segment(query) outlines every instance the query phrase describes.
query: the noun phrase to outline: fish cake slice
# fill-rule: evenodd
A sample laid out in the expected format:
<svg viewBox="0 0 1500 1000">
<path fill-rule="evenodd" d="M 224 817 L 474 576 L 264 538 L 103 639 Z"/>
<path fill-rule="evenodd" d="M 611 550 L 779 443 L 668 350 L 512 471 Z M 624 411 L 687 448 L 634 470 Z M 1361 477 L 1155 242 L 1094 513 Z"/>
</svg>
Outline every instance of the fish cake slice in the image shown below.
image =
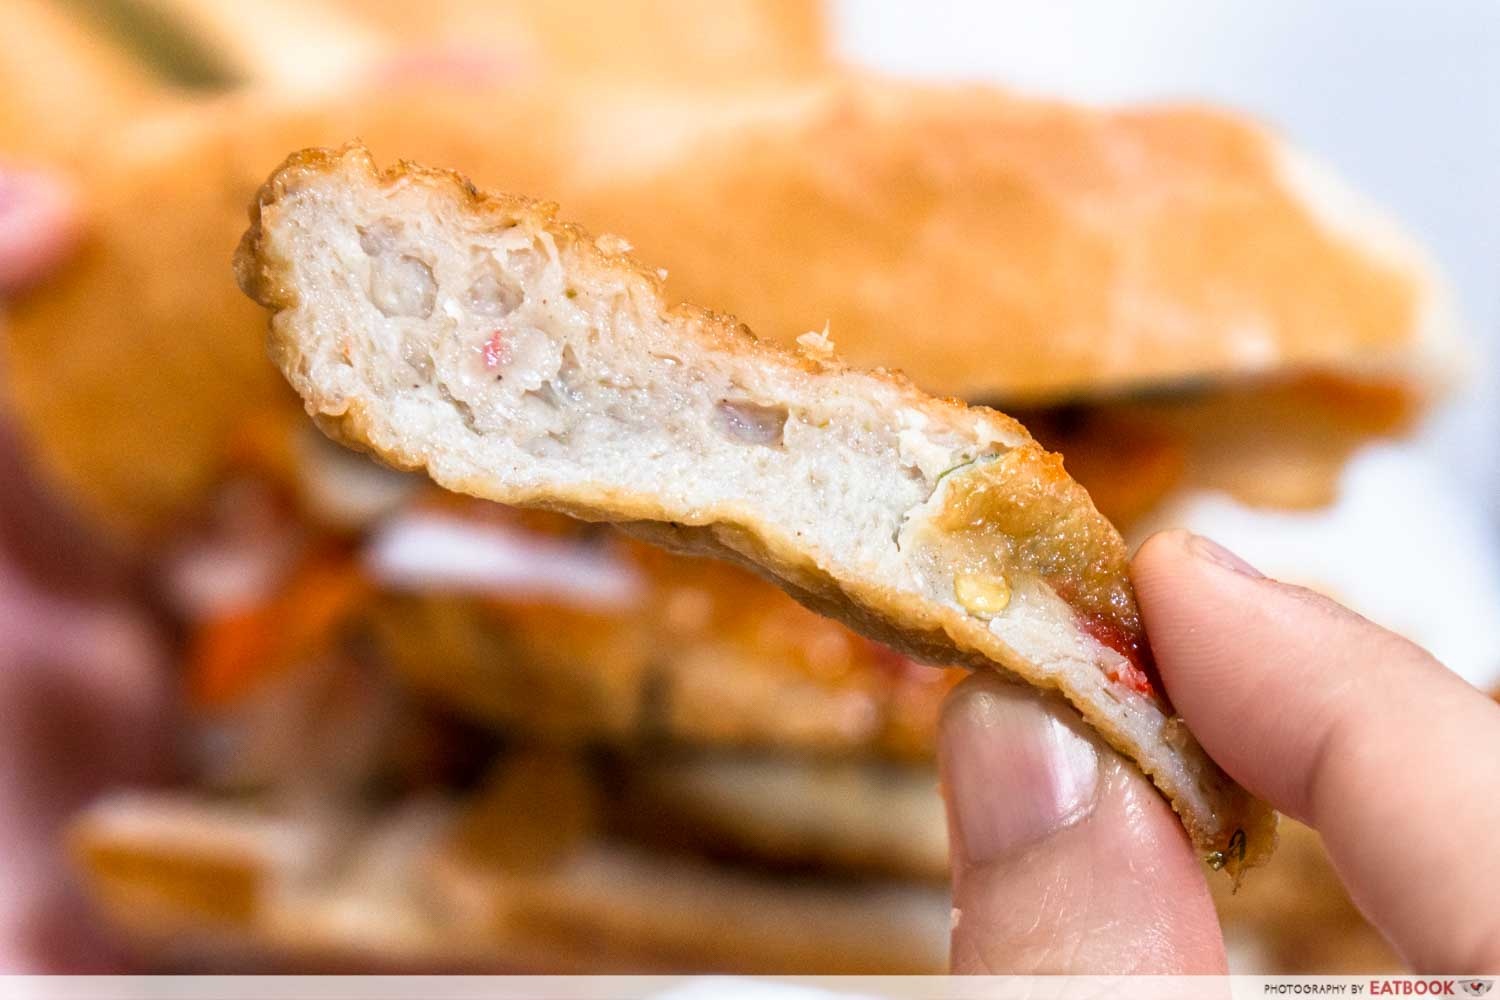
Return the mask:
<svg viewBox="0 0 1500 1000">
<path fill-rule="evenodd" d="M 626 241 L 557 222 L 555 207 L 520 197 L 482 194 L 458 174 L 404 163 L 382 173 L 358 146 L 296 153 L 262 187 L 235 263 L 242 288 L 271 311 L 271 356 L 326 433 L 402 469 L 421 469 L 443 487 L 511 505 L 549 508 L 588 520 L 615 522 L 672 549 L 727 558 L 752 567 L 813 608 L 927 662 L 989 667 L 1066 697 L 1110 744 L 1136 762 L 1167 796 L 1207 860 L 1234 873 L 1266 856 L 1274 844 L 1274 814 L 1220 771 L 1173 713 L 1155 678 L 1119 535 L 1062 467 L 1018 422 L 992 410 L 928 396 L 896 373 L 854 370 L 834 359 L 826 339 L 811 334 L 796 352 L 759 341 L 734 319 L 666 299 L 661 277 L 630 258 Z"/>
</svg>

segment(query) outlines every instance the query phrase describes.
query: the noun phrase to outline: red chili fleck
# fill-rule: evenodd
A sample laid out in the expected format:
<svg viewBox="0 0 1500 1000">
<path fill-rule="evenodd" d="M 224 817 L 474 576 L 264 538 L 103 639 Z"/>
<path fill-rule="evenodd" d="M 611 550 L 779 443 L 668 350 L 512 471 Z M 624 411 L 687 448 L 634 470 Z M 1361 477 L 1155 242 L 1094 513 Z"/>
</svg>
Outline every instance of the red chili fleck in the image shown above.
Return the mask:
<svg viewBox="0 0 1500 1000">
<path fill-rule="evenodd" d="M 1080 615 L 1081 625 L 1084 631 L 1103 645 L 1121 654 L 1126 662 L 1109 673 L 1109 679 L 1141 694 L 1151 697 L 1164 697 L 1151 650 L 1140 633 L 1128 630 L 1115 621 L 1096 614 Z"/>
<path fill-rule="evenodd" d="M 483 362 L 486 370 L 494 371 L 509 360 L 509 351 L 508 346 L 505 342 L 505 331 L 497 328 L 490 335 L 484 344 L 482 350 Z"/>
<path fill-rule="evenodd" d="M 1153 695 L 1154 689 L 1148 675 L 1132 662 L 1127 662 L 1123 668 L 1111 671 L 1108 675 L 1109 679 L 1141 694 L 1148 696 Z"/>
</svg>

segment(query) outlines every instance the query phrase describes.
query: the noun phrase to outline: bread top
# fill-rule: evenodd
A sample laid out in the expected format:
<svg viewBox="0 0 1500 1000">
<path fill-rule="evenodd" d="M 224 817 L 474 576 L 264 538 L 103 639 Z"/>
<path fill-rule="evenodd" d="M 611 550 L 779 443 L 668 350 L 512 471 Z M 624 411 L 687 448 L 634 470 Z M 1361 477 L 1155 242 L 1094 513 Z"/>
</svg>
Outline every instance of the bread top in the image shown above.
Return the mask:
<svg viewBox="0 0 1500 1000">
<path fill-rule="evenodd" d="M 242 206 L 287 147 L 339 144 L 359 135 L 375 146 L 454 166 L 487 185 L 561 198 L 594 231 L 622 231 L 669 274 L 669 294 L 717 304 L 783 344 L 825 324 L 851 361 L 903 369 L 924 389 L 987 401 L 1090 399 L 1136 387 L 1239 386 L 1320 370 L 1338 381 L 1374 381 L 1417 402 L 1432 390 L 1453 355 L 1428 282 L 1399 237 L 1353 240 L 1287 180 L 1293 156 L 1262 130 L 1232 116 L 1201 110 L 1094 111 L 976 88 L 921 86 L 847 76 L 798 86 L 692 93 L 548 86 L 497 93 L 467 86 L 362 95 L 312 108 L 238 99 L 128 130 L 99 152 L 88 188 L 93 227 L 84 252 L 57 278 L 16 306 L 7 335 L 7 369 L 23 424 L 66 489 L 127 536 L 150 535 L 188 508 L 223 471 L 226 440 L 236 422 L 286 398 L 263 358 L 255 311 L 237 295 L 222 267 L 243 225 Z"/>
<path fill-rule="evenodd" d="M 1444 297 L 1418 247 L 1329 171 L 1254 121 L 1220 110 L 1187 105 L 1105 110 L 975 87 L 915 86 L 865 78 L 831 83 L 764 106 L 678 157 L 566 199 L 590 227 L 628 233 L 642 255 L 668 268 L 675 295 L 718 304 L 773 340 L 826 324 L 851 363 L 898 367 L 929 391 L 1010 405 L 1276 375 L 1327 373 L 1426 391 L 1452 376 L 1458 346 Z"/>
</svg>

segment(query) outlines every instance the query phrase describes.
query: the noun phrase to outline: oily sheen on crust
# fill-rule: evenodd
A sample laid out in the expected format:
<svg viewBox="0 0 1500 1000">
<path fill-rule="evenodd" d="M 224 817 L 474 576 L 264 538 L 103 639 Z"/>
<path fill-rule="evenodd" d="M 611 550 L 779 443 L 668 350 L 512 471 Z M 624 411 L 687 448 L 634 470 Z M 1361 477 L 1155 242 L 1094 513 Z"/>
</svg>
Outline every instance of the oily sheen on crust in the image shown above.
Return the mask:
<svg viewBox="0 0 1500 1000">
<path fill-rule="evenodd" d="M 1124 544 L 1082 491 L 1018 423 L 993 411 L 927 396 L 896 374 L 848 369 L 815 337 L 798 353 L 761 343 L 731 319 L 688 305 L 667 306 L 660 277 L 631 259 L 625 242 L 554 221 L 555 207 L 515 197 L 482 195 L 456 174 L 404 164 L 381 174 L 364 148 L 296 153 L 262 188 L 236 262 L 242 288 L 273 311 L 271 353 L 324 430 L 401 468 L 422 468 L 444 487 L 513 505 L 547 507 L 587 519 L 618 522 L 669 547 L 731 559 L 754 568 L 812 607 L 926 661 L 998 667 L 1039 687 L 1061 692 L 1115 748 L 1133 758 L 1167 795 L 1204 856 L 1234 872 L 1265 857 L 1274 842 L 1274 815 L 1221 772 L 1172 713 L 1155 683 L 1128 580 Z"/>
</svg>

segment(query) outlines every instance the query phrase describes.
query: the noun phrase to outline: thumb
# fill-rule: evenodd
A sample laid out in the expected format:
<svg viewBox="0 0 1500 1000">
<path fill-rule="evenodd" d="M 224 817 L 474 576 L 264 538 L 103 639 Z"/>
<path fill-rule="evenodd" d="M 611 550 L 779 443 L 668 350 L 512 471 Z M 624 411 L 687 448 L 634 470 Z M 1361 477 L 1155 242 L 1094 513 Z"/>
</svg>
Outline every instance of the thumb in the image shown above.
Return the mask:
<svg viewBox="0 0 1500 1000">
<path fill-rule="evenodd" d="M 1067 705 L 986 673 L 966 679 L 947 700 L 941 724 L 939 755 L 949 819 L 955 909 L 951 961 L 955 973 L 1223 973 L 1225 956 L 1218 922 L 1196 857 L 1168 804 L 1136 769 L 1096 742 Z"/>
</svg>

